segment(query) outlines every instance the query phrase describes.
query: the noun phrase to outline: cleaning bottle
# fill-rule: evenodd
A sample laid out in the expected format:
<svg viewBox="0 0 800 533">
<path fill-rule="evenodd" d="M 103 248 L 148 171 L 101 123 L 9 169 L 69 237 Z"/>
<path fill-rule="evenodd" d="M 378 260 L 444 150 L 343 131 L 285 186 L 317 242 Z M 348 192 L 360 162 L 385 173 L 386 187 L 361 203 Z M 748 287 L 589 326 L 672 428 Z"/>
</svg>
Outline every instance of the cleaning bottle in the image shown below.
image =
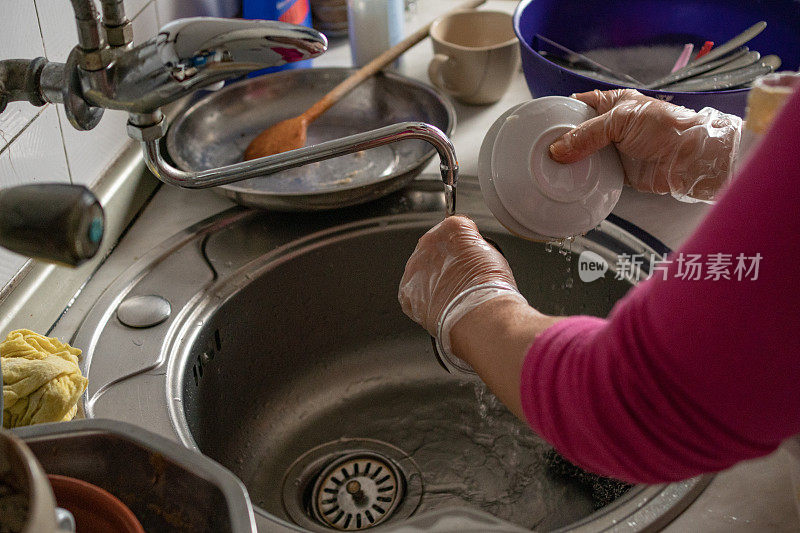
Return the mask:
<svg viewBox="0 0 800 533">
<path fill-rule="evenodd" d="M 740 144 L 735 164 L 737 169 L 743 165 L 748 155 L 764 136 L 774 119 L 796 87 L 800 86 L 800 73 L 792 72 L 776 72 L 757 78 L 754 82 L 748 94 L 747 105 Z"/>
<path fill-rule="evenodd" d="M 243 0 L 242 5 L 243 18 L 248 19 L 276 20 L 287 23 L 311 27 L 311 13 L 309 0 Z M 301 68 L 310 68 L 312 60 L 288 63 L 278 67 L 274 67 L 255 72 L 249 75 L 250 77 L 286 69 Z"/>
<path fill-rule="evenodd" d="M 403 38 L 404 18 L 404 0 L 348 0 L 348 13 L 349 35 L 353 65 L 361 68 L 373 59 L 399 42 Z M 393 64 L 398 68 L 400 59 Z"/>
</svg>

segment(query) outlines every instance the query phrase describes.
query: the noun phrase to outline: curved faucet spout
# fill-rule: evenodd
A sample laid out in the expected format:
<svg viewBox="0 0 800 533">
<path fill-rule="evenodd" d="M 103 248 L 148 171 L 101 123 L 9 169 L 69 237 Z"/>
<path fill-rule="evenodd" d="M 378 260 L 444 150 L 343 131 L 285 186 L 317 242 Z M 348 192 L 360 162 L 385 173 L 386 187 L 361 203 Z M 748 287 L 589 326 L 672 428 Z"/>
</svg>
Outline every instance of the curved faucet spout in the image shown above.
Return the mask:
<svg viewBox="0 0 800 533">
<path fill-rule="evenodd" d="M 147 140 L 142 142 L 145 161 L 149 169 L 164 183 L 185 188 L 200 189 L 229 184 L 250 178 L 264 176 L 292 168 L 346 154 L 353 153 L 407 139 L 417 139 L 426 141 L 436 149 L 440 159 L 440 168 L 442 179 L 446 187 L 453 191 L 457 183 L 458 165 L 454 147 L 450 140 L 441 130 L 430 124 L 419 122 L 404 122 L 373 130 L 274 155 L 212 169 L 188 172 L 175 168 L 165 161 L 160 151 L 158 140 Z M 448 195 L 448 213 L 452 214 L 455 209 L 454 201 L 452 195 Z"/>
</svg>

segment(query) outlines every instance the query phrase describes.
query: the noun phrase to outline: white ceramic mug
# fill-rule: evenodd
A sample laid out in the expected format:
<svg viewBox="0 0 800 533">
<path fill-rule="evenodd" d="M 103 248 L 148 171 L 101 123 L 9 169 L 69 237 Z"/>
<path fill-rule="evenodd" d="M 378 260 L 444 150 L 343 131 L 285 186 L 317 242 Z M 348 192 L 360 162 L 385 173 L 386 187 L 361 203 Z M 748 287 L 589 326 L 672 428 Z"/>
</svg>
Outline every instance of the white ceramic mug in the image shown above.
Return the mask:
<svg viewBox="0 0 800 533">
<path fill-rule="evenodd" d="M 520 63 L 519 45 L 513 30 L 512 15 L 497 11 L 468 10 L 451 13 L 436 19 L 431 26 L 430 33 L 433 44 L 434 56 L 429 65 L 428 74 L 432 83 L 461 102 L 469 104 L 489 104 L 498 101 L 508 88 L 514 75 L 518 71 Z"/>
</svg>

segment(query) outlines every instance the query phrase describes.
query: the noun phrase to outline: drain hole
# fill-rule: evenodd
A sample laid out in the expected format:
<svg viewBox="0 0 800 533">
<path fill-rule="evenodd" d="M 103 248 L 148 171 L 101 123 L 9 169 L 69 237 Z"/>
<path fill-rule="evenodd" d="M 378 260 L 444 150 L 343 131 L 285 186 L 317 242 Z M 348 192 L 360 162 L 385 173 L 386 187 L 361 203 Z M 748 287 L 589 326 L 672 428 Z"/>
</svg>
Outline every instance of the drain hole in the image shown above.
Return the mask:
<svg viewBox="0 0 800 533">
<path fill-rule="evenodd" d="M 311 494 L 311 505 L 312 515 L 321 523 L 330 528 L 342 531 L 355 531 L 378 525 L 390 517 L 403 496 L 402 487 L 404 481 L 401 473 L 391 460 L 371 452 L 348 454 L 333 461 L 318 475 Z M 368 473 L 373 464 L 378 466 L 371 475 Z M 368 522 L 366 526 L 363 517 Z"/>
<path fill-rule="evenodd" d="M 407 454 L 388 444 L 370 439 L 341 439 L 309 450 L 294 462 L 285 475 L 283 483 L 283 502 L 285 511 L 294 522 L 314 531 L 361 531 L 409 517 L 419 505 L 422 494 L 422 477 L 415 463 Z"/>
</svg>

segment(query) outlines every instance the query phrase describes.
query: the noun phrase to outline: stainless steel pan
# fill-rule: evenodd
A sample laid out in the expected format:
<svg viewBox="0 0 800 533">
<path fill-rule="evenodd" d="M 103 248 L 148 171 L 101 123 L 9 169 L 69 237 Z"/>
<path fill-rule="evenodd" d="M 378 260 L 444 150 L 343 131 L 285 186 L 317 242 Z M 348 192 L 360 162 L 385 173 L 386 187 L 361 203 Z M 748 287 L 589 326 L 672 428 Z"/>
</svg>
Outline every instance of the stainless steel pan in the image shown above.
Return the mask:
<svg viewBox="0 0 800 533">
<path fill-rule="evenodd" d="M 168 153 L 177 166 L 186 171 L 203 170 L 238 162 L 250 141 L 265 128 L 281 120 L 298 115 L 351 73 L 354 69 L 342 68 L 292 70 L 240 81 L 194 101 L 173 120 L 166 139 Z M 416 140 L 404 141 L 274 174 L 217 187 L 217 191 L 243 205 L 282 211 L 311 211 L 354 205 L 375 199 L 400 189 L 416 177 L 435 153 L 429 144 Z M 313 144 L 405 121 L 422 121 L 434 125 L 449 135 L 455 126 L 455 112 L 449 100 L 427 85 L 394 73 L 383 73 L 365 81 L 308 128 L 308 143 Z"/>
</svg>

